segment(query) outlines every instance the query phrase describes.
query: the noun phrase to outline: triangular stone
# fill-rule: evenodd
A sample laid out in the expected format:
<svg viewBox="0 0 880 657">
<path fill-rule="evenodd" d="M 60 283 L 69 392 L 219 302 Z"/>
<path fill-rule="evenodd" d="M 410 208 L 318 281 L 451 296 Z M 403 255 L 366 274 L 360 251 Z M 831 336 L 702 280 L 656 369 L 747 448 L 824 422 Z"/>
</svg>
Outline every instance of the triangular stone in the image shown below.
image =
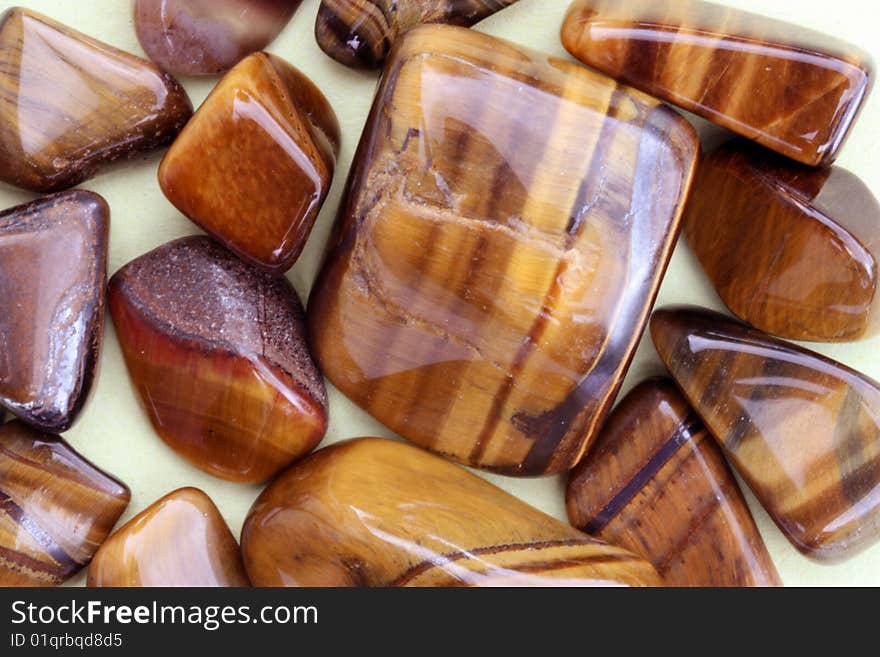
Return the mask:
<svg viewBox="0 0 880 657">
<path fill-rule="evenodd" d="M 815 353 L 777 339 L 714 312 L 691 308 L 659 310 L 650 323 L 656 349 L 689 401 L 779 527 L 799 550 L 815 559 L 827 561 L 845 558 L 880 539 L 880 384 L 840 364 Z"/>
<path fill-rule="evenodd" d="M 170 143 L 192 114 L 192 106 L 184 90 L 176 81 L 152 64 L 66 27 L 34 12 L 14 7 L 0 17 L 0 180 L 30 190 L 48 192 L 69 188 L 91 177 L 106 163 Z"/>
<path fill-rule="evenodd" d="M 52 433 L 61 433 L 69 428 L 84 405 L 96 374 L 103 330 L 109 221 L 109 209 L 103 198 L 90 192 L 72 190 L 0 212 L 0 299 L 3 307 L 0 322 L 0 404 L 27 423 Z"/>
</svg>

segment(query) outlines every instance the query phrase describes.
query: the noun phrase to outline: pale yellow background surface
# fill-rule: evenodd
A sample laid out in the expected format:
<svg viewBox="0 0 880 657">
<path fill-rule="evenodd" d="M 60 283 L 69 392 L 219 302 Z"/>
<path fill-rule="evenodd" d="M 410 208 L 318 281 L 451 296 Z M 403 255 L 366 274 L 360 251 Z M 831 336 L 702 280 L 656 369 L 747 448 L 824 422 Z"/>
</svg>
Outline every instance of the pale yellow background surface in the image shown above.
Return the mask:
<svg viewBox="0 0 880 657">
<path fill-rule="evenodd" d="M 191 485 L 202 488 L 214 499 L 236 535 L 259 488 L 220 481 L 186 464 L 157 437 L 137 401 L 126 372 L 112 324 L 108 316 L 100 378 L 93 398 L 76 427 L 64 436 L 85 455 L 126 482 L 132 490 L 132 501 L 124 521 L 176 487 Z M 313 32 L 318 0 L 305 0 L 291 23 L 268 49 L 290 61 L 313 79 L 328 96 L 341 122 L 343 143 L 333 187 L 304 254 L 289 275 L 304 300 L 316 273 L 360 133 L 373 97 L 378 74 L 351 71 L 326 57 L 315 44 Z M 112 208 L 110 274 L 130 260 L 171 239 L 199 231 L 164 198 L 155 179 L 161 152 L 117 166 L 81 186 L 104 195 Z M 721 0 L 726 4 L 767 14 L 844 38 L 870 51 L 879 60 L 876 26 L 880 13 L 874 0 L 734 0 Z M 785 584 L 790 585 L 880 585 L 880 544 L 842 565 L 820 566 L 797 554 L 750 496 L 750 503 Z M 122 49 L 144 56 L 134 32 L 129 0 L 0 0 L 0 11 L 17 4 L 31 8 Z M 567 58 L 557 36 L 568 0 L 524 0 L 481 23 L 477 29 Z M 838 163 L 862 177 L 871 189 L 880 190 L 880 162 L 877 143 L 880 136 L 880 94 L 870 100 Z M 657 305 L 684 302 L 722 308 L 718 299 L 683 242 L 676 250 Z M 330 428 L 323 444 L 361 435 L 393 435 L 330 387 Z M 562 477 L 527 481 L 489 475 L 493 482 L 559 518 L 565 518 Z M 880 337 L 862 343 L 812 347 L 880 380 Z M 625 383 L 623 393 L 647 376 L 663 372 L 650 343 L 644 340 Z M 203 101 L 216 79 L 182 79 L 196 107 Z M 0 209 L 11 206 L 36 197 L 0 183 Z M 82 584 L 83 575 L 72 582 Z"/>
</svg>

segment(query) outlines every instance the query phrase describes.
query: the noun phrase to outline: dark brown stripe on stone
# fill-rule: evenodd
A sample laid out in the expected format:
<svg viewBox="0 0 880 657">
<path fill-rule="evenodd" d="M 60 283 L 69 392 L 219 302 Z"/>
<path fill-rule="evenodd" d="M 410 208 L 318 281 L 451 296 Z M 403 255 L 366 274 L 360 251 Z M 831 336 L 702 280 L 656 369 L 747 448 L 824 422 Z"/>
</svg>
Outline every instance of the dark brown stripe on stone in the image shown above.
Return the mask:
<svg viewBox="0 0 880 657">
<path fill-rule="evenodd" d="M 600 512 L 580 529 L 588 534 L 597 534 L 603 530 L 660 471 L 669 461 L 680 447 L 696 434 L 704 429 L 701 420 L 692 412 L 676 429 L 664 443 L 652 456 L 633 476 L 627 483 L 605 506 Z"/>
</svg>

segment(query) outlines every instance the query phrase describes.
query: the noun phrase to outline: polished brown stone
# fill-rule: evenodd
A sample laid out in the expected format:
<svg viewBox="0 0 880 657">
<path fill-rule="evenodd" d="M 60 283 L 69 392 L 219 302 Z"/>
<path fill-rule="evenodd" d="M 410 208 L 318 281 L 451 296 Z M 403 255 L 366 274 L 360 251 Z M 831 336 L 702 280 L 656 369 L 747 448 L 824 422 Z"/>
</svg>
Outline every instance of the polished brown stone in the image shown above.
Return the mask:
<svg viewBox="0 0 880 657">
<path fill-rule="evenodd" d="M 466 470 L 405 443 L 375 438 L 362 438 L 324 448 L 279 476 L 258 498 L 247 517 L 242 533 L 242 548 L 247 571 L 255 586 L 598 586 L 605 585 L 656 586 L 661 582 L 651 565 L 631 553 L 592 538 L 526 504 Z"/>
<path fill-rule="evenodd" d="M 130 376 L 157 433 L 184 458 L 209 473 L 234 481 L 260 482 L 313 449 L 325 433 L 328 419 L 327 398 L 323 380 L 306 348 L 302 304 L 287 280 L 269 275 L 246 264 L 205 236 L 182 238 L 142 256 L 119 270 L 109 284 L 109 305 Z"/>
<path fill-rule="evenodd" d="M 509 6 L 518 0 L 321 0 L 316 22 L 315 33 L 318 44 L 327 55 L 347 66 L 358 68 L 377 68 L 381 67 L 398 38 L 410 29 L 421 24 L 440 23 L 468 27 Z"/>
<path fill-rule="evenodd" d="M 402 436 L 458 461 L 511 474 L 534 475 L 569 470 L 585 452 L 610 407 L 640 337 L 676 238 L 698 146 L 694 131 L 682 118 L 656 101 L 585 69 L 470 30 L 445 26 L 421 26 L 406 33 L 389 62 L 363 136 L 325 264 L 312 292 L 309 309 L 312 345 L 322 369 L 343 393 Z"/>
<path fill-rule="evenodd" d="M 49 586 L 61 584 L 87 565 L 128 505 L 131 494 L 126 486 L 90 463 L 59 437 L 42 433 L 14 421 L 0 426 L 0 586 Z"/>
<path fill-rule="evenodd" d="M 29 424 L 53 433 L 60 433 L 70 428 L 85 404 L 97 373 L 103 331 L 109 222 L 109 209 L 103 198 L 90 192 L 70 191 L 41 199 L 0 213 L 0 296 L 4 306 L 0 316 L 0 404 Z"/>
<path fill-rule="evenodd" d="M 874 82 L 872 57 L 846 42 L 790 24 L 725 6 L 697 0 L 575 0 L 562 27 L 562 42 L 569 52 L 592 67 L 808 165 L 830 165 L 836 158 Z"/>
<path fill-rule="evenodd" d="M 159 169 L 159 182 L 166 196 L 178 209 L 239 256 L 277 275 L 289 269 L 302 251 L 331 184 L 340 137 L 337 119 L 325 96 L 305 75 L 278 57 L 259 52 L 246 58 L 223 78 L 167 153 Z"/>
<path fill-rule="evenodd" d="M 780 580 L 744 498 L 717 444 L 669 379 L 651 379 L 637 386 L 616 407 L 590 452 L 571 473 L 566 498 L 570 522 L 587 533 L 641 555 L 653 564 L 667 586 L 706 586 L 710 587 L 779 586 Z"/>
<path fill-rule="evenodd" d="M 183 88 L 173 79 L 148 62 L 93 39 L 29 10 L 14 7 L 0 16 L 0 181 L 35 191 L 50 192 L 72 187 L 92 177 L 109 162 L 163 146 L 171 142 L 192 114 L 192 106 Z"/>
<path fill-rule="evenodd" d="M 135 25 L 139 41 L 149 57 L 165 70 L 178 75 L 214 75 L 226 71 L 248 55 L 264 49 L 280 34 L 300 4 L 301 0 L 134 0 Z"/>
<path fill-rule="evenodd" d="M 95 556 L 88 573 L 88 587 L 248 587 L 250 583 L 243 568 L 239 546 L 216 506 L 203 491 L 193 488 L 182 488 L 168 494 L 133 518 L 107 540 Z"/>
<path fill-rule="evenodd" d="M 716 313 L 700 309 L 684 308 L 657 310 L 650 326 L 656 349 L 684 393 L 775 522 L 797 548 L 806 555 L 822 561 L 837 561 L 852 555 L 880 539 L 880 383 L 813 352 L 782 341 Z"/>
<path fill-rule="evenodd" d="M 850 172 L 842 168 L 814 169 L 775 155 L 742 139 L 726 144 L 702 160 L 686 212 L 685 236 L 720 296 L 733 313 L 754 326 L 777 336 L 798 340 L 837 341 L 855 340 L 876 334 L 880 326 L 880 205 L 865 184 Z"/>
</svg>

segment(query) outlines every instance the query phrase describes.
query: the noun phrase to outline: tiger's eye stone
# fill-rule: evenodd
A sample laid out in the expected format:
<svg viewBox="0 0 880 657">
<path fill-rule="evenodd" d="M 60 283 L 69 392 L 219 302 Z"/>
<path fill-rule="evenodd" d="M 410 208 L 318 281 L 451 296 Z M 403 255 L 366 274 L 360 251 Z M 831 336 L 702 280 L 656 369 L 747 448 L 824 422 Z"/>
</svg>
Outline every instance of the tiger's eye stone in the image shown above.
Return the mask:
<svg viewBox="0 0 880 657">
<path fill-rule="evenodd" d="M 250 583 L 243 567 L 239 547 L 232 533 L 212 500 L 201 490 L 194 488 L 182 488 L 168 494 L 133 518 L 109 538 L 97 553 L 89 569 L 87 582 L 89 587 L 249 587 Z"/>
<path fill-rule="evenodd" d="M 279 57 L 259 52 L 246 58 L 223 78 L 166 154 L 159 169 L 159 183 L 166 196 L 180 211 L 244 259 L 278 275 L 291 268 L 305 244 L 331 184 L 339 142 L 339 128 L 333 109 L 318 88 L 305 76 Z"/>
<path fill-rule="evenodd" d="M 128 505 L 131 494 L 127 487 L 83 458 L 61 438 L 37 431 L 14 421 L 0 426 L 0 587 L 17 586 L 51 586 L 63 583 L 89 562 Z"/>
<path fill-rule="evenodd" d="M 778 526 L 801 552 L 820 561 L 836 561 L 852 555 L 877 541 L 880 532 L 880 384 L 840 364 L 805 349 L 774 338 L 711 311 L 691 308 L 658 310 L 651 321 L 651 331 L 657 350 L 685 395 Z"/>
<path fill-rule="evenodd" d="M 868 54 L 847 43 L 791 24 L 700 0 L 575 0 L 562 27 L 562 43 L 569 52 L 583 62 L 622 81 L 683 108 L 804 164 L 825 166 L 834 161 L 873 84 L 873 62 Z"/>
<path fill-rule="evenodd" d="M 265 48 L 280 34 L 300 4 L 301 0 L 135 0 L 134 7 L 135 25 L 139 41 L 149 57 L 165 70 L 178 75 L 214 75 L 226 71 L 247 55 Z"/>
<path fill-rule="evenodd" d="M 389 63 L 363 136 L 325 265 L 312 292 L 309 311 L 312 344 L 319 363 L 338 388 L 379 420 L 413 442 L 468 464 L 512 474 L 536 475 L 567 470 L 579 460 L 610 407 L 643 328 L 673 246 L 698 147 L 693 129 L 672 110 L 597 73 L 461 27 L 423 26 L 407 32 Z"/>
<path fill-rule="evenodd" d="M 258 497 L 245 522 L 242 533 L 242 549 L 247 572 L 255 586 L 525 586 L 660 585 L 660 581 L 652 567 L 639 557 L 590 537 L 524 503 L 460 467 L 404 443 L 376 438 L 363 438 L 326 447 L 281 475 Z"/>
<path fill-rule="evenodd" d="M 0 16 L 0 180 L 32 191 L 49 192 L 72 187 L 94 176 L 101 167 L 114 160 L 135 155 L 170 143 L 192 114 L 192 106 L 183 88 L 172 78 L 150 63 L 77 32 L 34 12 L 19 8 L 12 8 Z"/>
<path fill-rule="evenodd" d="M 0 298 L 4 301 L 0 319 L 0 404 L 27 423 L 51 433 L 60 433 L 70 428 L 85 404 L 97 373 L 103 330 L 109 222 L 109 208 L 102 197 L 87 191 L 69 191 L 0 212 Z"/>
<path fill-rule="evenodd" d="M 421 24 L 438 23 L 468 27 L 515 3 L 518 0 L 321 0 L 317 18 L 315 31 L 318 44 L 328 56 L 347 66 L 358 68 L 377 68 L 381 67 L 396 40 L 408 30 Z"/>
<path fill-rule="evenodd" d="M 585 532 L 643 556 L 652 563 L 668 586 L 777 586 L 782 584 L 743 496 L 721 452 L 697 416 L 668 379 L 655 379 L 642 382 L 616 407 L 587 457 L 571 472 L 566 499 L 570 522 Z"/>
<path fill-rule="evenodd" d="M 754 326 L 777 336 L 799 340 L 832 341 L 854 340 L 875 334 L 880 326 L 880 205 L 865 184 L 849 171 L 836 167 L 816 170 L 779 157 L 744 140 L 734 140 L 702 160 L 685 215 L 685 236 L 724 302 L 732 312 Z"/>
<path fill-rule="evenodd" d="M 302 304 L 285 278 L 275 278 L 244 263 L 207 237 L 188 237 L 167 244 L 127 264 L 112 277 L 109 287 L 109 306 L 132 381 L 158 434 L 175 450 L 194 465 L 216 476 L 235 481 L 259 483 L 314 448 L 327 428 L 327 397 L 323 381 L 305 346 Z"/>
</svg>

